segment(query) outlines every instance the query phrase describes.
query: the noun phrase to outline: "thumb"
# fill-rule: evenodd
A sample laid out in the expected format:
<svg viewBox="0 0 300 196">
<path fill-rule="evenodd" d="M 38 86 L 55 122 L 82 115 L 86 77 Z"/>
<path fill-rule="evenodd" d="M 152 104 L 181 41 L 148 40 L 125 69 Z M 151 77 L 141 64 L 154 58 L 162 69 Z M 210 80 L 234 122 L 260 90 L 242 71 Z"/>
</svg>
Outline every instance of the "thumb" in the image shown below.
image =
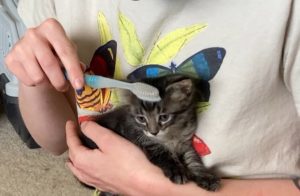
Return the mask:
<svg viewBox="0 0 300 196">
<path fill-rule="evenodd" d="M 117 143 L 120 137 L 121 136 L 119 136 L 110 130 L 106 128 L 101 126 L 95 122 L 91 121 L 86 121 L 81 124 L 81 127 L 83 134 L 93 141 L 103 152 L 111 148 L 112 144 L 116 144 L 116 141 Z"/>
</svg>

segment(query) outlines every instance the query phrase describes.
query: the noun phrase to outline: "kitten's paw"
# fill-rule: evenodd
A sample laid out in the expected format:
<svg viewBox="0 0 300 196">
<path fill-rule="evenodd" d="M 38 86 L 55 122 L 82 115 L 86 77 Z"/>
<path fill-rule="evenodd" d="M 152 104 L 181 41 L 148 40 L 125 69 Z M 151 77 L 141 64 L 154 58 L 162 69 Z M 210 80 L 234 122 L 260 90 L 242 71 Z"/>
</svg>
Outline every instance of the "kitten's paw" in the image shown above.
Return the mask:
<svg viewBox="0 0 300 196">
<path fill-rule="evenodd" d="M 221 182 L 220 178 L 212 174 L 205 174 L 207 175 L 197 176 L 195 181 L 197 185 L 206 190 L 211 191 L 215 191 L 219 189 L 221 185 L 220 182 Z"/>
<path fill-rule="evenodd" d="M 165 170 L 164 172 L 167 177 L 173 182 L 177 184 L 184 184 L 188 182 L 188 179 L 186 175 L 178 169 L 174 169 L 172 170 Z"/>
</svg>

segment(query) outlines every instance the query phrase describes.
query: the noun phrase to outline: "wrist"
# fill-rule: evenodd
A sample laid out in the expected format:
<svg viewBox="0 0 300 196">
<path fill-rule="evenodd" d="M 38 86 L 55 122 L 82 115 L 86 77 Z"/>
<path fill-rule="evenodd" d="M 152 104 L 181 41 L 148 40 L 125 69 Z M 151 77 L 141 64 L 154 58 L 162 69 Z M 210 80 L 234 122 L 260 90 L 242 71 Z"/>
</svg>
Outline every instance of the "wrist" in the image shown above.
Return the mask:
<svg viewBox="0 0 300 196">
<path fill-rule="evenodd" d="M 141 174 L 141 173 L 137 176 L 134 177 L 134 178 L 128 187 L 131 190 L 127 190 L 128 195 L 135 196 L 139 196 L 143 195 L 144 196 L 163 196 L 170 195 L 171 191 L 173 187 L 173 183 L 166 177 L 160 169 L 155 167 L 153 172 L 148 172 L 145 174 Z"/>
<path fill-rule="evenodd" d="M 198 187 L 196 184 L 191 182 L 186 184 L 176 184 L 171 181 L 161 172 L 161 175 L 154 176 L 151 178 L 145 177 L 142 179 L 136 181 L 136 186 L 134 186 L 135 190 L 128 195 L 135 196 L 164 196 L 169 195 L 176 196 L 180 196 L 184 195 L 189 196 L 199 196 L 197 195 L 205 196 L 212 195 L 210 194 L 216 195 L 216 192 L 209 192 L 203 189 Z"/>
</svg>

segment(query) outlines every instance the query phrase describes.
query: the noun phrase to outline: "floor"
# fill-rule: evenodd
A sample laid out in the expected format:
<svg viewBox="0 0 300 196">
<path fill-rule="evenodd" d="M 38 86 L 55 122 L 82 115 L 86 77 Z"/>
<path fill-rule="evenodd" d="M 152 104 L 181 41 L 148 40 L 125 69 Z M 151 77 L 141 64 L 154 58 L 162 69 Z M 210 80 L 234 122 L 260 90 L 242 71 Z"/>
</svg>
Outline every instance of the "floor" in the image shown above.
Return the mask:
<svg viewBox="0 0 300 196">
<path fill-rule="evenodd" d="M 73 176 L 65 165 L 65 160 L 68 158 L 66 153 L 61 156 L 53 156 L 41 149 L 29 149 L 22 141 L 12 127 L 3 111 L 3 108 L 0 104 L 0 196 L 77 196 L 89 196 L 93 195 L 93 191 L 82 186 Z"/>
</svg>

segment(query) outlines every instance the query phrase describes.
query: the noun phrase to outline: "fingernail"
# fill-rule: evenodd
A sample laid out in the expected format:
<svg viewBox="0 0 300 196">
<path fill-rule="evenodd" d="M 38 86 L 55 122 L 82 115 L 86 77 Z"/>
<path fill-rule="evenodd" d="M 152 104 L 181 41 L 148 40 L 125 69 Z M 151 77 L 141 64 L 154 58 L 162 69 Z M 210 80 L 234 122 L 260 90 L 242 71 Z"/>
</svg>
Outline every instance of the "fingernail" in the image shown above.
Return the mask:
<svg viewBox="0 0 300 196">
<path fill-rule="evenodd" d="M 84 87 L 80 89 L 76 89 L 76 91 L 77 95 L 81 96 L 83 91 L 84 91 Z"/>
<path fill-rule="evenodd" d="M 74 86 L 76 90 L 79 90 L 83 88 L 83 83 L 82 79 L 78 78 L 74 80 L 74 85 L 76 86 Z"/>
</svg>

